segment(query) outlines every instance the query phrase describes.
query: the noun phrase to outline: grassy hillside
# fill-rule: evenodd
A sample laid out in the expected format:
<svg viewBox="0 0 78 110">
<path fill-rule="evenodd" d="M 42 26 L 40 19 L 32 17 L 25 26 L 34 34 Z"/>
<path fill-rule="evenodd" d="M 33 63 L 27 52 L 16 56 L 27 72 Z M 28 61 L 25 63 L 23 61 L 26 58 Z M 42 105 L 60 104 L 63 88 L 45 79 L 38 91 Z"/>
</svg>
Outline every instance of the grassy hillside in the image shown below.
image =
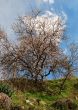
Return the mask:
<svg viewBox="0 0 78 110">
<path fill-rule="evenodd" d="M 74 78 L 67 80 L 61 93 L 60 95 L 59 92 L 59 87 L 62 81 L 62 79 L 56 80 L 54 80 L 50 81 L 52 80 L 46 81 L 44 82 L 43 87 L 41 83 L 37 84 L 33 84 L 35 83 L 32 81 L 28 81 L 25 79 L 21 79 L 6 81 L 0 83 L 5 83 L 10 86 L 13 90 L 14 91 L 12 96 L 11 97 L 12 101 L 12 105 L 15 107 L 17 107 L 22 108 L 19 110 L 78 110 L 78 80 L 77 78 Z M 19 109 L 14 109 L 17 110 Z"/>
</svg>

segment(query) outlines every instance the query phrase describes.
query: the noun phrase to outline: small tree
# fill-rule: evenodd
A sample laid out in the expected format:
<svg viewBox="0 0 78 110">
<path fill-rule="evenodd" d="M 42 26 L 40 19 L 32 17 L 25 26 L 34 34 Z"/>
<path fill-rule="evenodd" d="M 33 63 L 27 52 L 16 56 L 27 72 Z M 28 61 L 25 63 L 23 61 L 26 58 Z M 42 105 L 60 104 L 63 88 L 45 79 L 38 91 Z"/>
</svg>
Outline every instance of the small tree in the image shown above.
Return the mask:
<svg viewBox="0 0 78 110">
<path fill-rule="evenodd" d="M 67 70 L 64 76 L 64 78 L 61 84 L 60 88 L 60 92 L 61 94 L 61 90 L 62 90 L 67 79 L 73 77 L 71 76 L 77 75 L 78 71 L 78 44 L 76 43 L 71 43 L 69 46 L 68 50 L 68 54 L 66 55 L 67 57 L 64 63 L 64 60 L 63 63 L 65 66 L 64 66 L 66 69 Z"/>
<path fill-rule="evenodd" d="M 12 43 L 8 40 L 7 35 L 1 28 L 0 31 L 0 67 L 2 75 L 2 77 L 6 79 L 6 78 L 15 77 L 16 77 L 16 70 L 15 72 L 16 68 L 15 66 L 18 66 L 16 65 L 17 63 L 16 54 L 15 53 L 17 49 Z"/>
</svg>

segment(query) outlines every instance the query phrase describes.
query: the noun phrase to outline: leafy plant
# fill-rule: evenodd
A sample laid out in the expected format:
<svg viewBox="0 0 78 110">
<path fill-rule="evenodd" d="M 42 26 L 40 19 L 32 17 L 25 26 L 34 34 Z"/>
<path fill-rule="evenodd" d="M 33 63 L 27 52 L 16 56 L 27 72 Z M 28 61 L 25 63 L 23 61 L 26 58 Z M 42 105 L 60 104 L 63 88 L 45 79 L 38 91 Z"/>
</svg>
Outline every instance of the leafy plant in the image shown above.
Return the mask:
<svg viewBox="0 0 78 110">
<path fill-rule="evenodd" d="M 13 89 L 10 89 L 12 88 L 8 85 L 6 85 L 2 83 L 0 83 L 0 92 L 2 92 L 6 94 L 10 97 L 11 97 L 13 93 Z"/>
</svg>

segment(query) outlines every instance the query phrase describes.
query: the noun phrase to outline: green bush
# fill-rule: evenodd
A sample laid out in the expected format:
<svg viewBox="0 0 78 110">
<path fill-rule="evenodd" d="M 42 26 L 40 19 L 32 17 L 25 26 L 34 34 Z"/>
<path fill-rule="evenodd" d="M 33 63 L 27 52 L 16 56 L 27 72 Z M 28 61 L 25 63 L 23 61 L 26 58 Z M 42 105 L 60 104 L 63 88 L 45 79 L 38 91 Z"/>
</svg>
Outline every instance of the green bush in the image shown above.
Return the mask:
<svg viewBox="0 0 78 110">
<path fill-rule="evenodd" d="M 78 91 L 78 82 L 74 84 L 74 88 L 77 92 Z"/>
<path fill-rule="evenodd" d="M 0 92 L 2 92 L 6 94 L 10 97 L 12 96 L 13 92 L 13 90 L 9 87 L 10 86 L 2 83 L 0 83 Z"/>
</svg>

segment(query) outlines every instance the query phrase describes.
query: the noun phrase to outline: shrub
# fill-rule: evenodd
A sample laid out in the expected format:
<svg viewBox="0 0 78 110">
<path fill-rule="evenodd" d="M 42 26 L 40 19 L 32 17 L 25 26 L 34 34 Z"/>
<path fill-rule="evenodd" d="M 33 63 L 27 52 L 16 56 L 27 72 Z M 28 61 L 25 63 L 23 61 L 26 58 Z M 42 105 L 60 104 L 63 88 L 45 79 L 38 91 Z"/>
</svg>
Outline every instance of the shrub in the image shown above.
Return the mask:
<svg viewBox="0 0 78 110">
<path fill-rule="evenodd" d="M 68 99 L 64 101 L 60 100 L 56 101 L 52 106 L 57 110 L 57 109 L 60 110 L 77 110 L 77 104 L 72 101 L 73 100 Z"/>
<path fill-rule="evenodd" d="M 12 96 L 13 92 L 13 90 L 8 86 L 10 85 L 6 85 L 2 83 L 0 83 L 0 92 L 2 92 L 6 94 L 10 97 Z"/>
<path fill-rule="evenodd" d="M 24 110 L 20 107 L 22 106 L 14 106 L 16 107 L 11 107 L 11 110 Z"/>
<path fill-rule="evenodd" d="M 74 89 L 77 90 L 78 90 L 78 82 L 74 84 Z"/>
</svg>

